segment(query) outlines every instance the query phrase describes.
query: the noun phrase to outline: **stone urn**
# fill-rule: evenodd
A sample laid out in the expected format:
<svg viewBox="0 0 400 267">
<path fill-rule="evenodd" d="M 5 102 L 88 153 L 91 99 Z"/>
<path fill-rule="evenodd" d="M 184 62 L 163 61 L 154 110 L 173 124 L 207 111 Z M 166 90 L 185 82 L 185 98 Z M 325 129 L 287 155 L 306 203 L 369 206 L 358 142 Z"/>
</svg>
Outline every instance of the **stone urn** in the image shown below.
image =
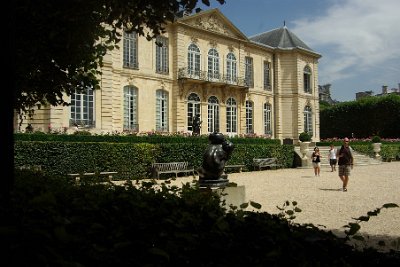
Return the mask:
<svg viewBox="0 0 400 267">
<path fill-rule="evenodd" d="M 380 157 L 379 153 L 381 150 L 381 145 L 383 144 L 379 143 L 372 143 L 374 154 L 375 152 L 375 158 L 380 158 L 381 156 Z"/>
<path fill-rule="evenodd" d="M 302 155 L 302 159 L 307 159 L 307 155 L 309 147 L 309 144 L 312 143 L 307 141 L 303 142 L 300 141 L 300 151 Z"/>
</svg>

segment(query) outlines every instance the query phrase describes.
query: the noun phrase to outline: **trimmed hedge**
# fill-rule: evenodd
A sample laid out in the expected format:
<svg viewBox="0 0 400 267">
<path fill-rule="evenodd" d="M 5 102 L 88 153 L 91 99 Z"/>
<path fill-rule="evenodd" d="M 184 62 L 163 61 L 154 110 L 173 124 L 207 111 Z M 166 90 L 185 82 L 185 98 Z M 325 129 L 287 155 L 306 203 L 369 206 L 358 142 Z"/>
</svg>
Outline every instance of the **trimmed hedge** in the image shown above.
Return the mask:
<svg viewBox="0 0 400 267">
<path fill-rule="evenodd" d="M 14 166 L 33 165 L 41 165 L 43 171 L 52 175 L 65 175 L 69 173 L 77 173 L 103 171 L 116 171 L 124 173 L 122 179 L 139 179 L 151 177 L 151 166 L 152 162 L 167 162 L 188 161 L 190 165 L 196 168 L 201 166 L 203 154 L 208 145 L 208 141 L 204 143 L 194 142 L 179 143 L 175 142 L 167 142 L 158 144 L 152 143 L 116 143 L 96 142 L 26 141 L 14 141 Z M 292 167 L 294 155 L 294 146 L 269 143 L 250 144 L 237 142 L 231 158 L 228 164 L 246 164 L 245 170 L 253 170 L 252 161 L 253 158 L 274 157 L 281 159 L 285 167 Z"/>
</svg>

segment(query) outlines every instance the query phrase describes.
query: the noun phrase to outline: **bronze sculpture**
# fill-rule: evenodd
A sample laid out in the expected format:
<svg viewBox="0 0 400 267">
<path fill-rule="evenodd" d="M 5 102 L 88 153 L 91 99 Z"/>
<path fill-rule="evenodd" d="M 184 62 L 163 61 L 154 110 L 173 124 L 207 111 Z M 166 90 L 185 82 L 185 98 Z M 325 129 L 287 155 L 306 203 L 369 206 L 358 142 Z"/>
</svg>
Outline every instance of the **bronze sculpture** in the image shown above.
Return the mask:
<svg viewBox="0 0 400 267">
<path fill-rule="evenodd" d="M 200 186 L 215 187 L 221 187 L 227 185 L 229 181 L 226 174 L 224 172 L 224 168 L 227 161 L 230 157 L 234 149 L 233 143 L 225 139 L 222 133 L 213 132 L 209 136 L 209 146 L 205 151 L 203 155 L 203 160 L 202 167 L 199 168 L 199 182 Z"/>
</svg>

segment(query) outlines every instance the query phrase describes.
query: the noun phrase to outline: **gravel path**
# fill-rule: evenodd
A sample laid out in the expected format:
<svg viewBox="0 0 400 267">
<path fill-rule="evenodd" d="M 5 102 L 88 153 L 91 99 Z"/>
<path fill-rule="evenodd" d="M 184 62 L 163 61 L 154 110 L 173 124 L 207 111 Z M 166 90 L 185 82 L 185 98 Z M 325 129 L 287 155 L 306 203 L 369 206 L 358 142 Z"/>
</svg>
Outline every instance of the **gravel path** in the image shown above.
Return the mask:
<svg viewBox="0 0 400 267">
<path fill-rule="evenodd" d="M 276 206 L 281 207 L 286 200 L 297 201 L 298 206 L 303 212 L 297 213 L 294 222 L 301 223 L 311 223 L 324 229 L 331 230 L 338 235 L 344 235 L 344 225 L 355 221 L 351 218 L 367 215 L 367 211 L 372 211 L 386 203 L 397 203 L 400 207 L 400 162 L 391 162 L 377 165 L 355 166 L 351 173 L 347 192 L 340 191 L 342 184 L 336 172 L 331 172 L 330 167 L 322 167 L 320 177 L 315 177 L 312 169 L 288 169 L 268 170 L 252 172 L 233 173 L 228 175 L 229 181 L 245 186 L 246 201 L 254 201 L 262 205 L 261 211 L 272 213 L 280 213 Z M 400 208 L 382 209 L 380 214 L 371 218 L 368 222 L 362 222 L 360 231 L 364 236 L 369 237 L 370 242 L 374 243 L 378 240 L 390 241 L 397 240 L 397 244 L 391 244 L 392 248 L 400 251 Z M 182 177 L 173 182 L 177 184 L 190 181 L 192 177 Z"/>
</svg>

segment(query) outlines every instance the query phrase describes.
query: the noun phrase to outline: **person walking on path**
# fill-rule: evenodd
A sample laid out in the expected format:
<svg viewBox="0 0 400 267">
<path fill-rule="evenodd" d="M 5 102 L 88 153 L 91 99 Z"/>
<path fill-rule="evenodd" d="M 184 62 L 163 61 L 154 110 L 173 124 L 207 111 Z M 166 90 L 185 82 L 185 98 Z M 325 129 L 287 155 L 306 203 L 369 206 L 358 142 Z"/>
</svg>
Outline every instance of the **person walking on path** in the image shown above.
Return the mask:
<svg viewBox="0 0 400 267">
<path fill-rule="evenodd" d="M 318 146 L 317 148 L 316 146 L 314 149 L 314 152 L 312 154 L 312 162 L 314 170 L 315 176 L 320 176 L 320 159 L 321 157 Z"/>
<path fill-rule="evenodd" d="M 328 152 L 328 157 L 331 168 L 331 172 L 332 172 L 336 171 L 337 157 L 336 158 L 337 150 L 334 146 L 334 144 L 331 144 L 330 147 L 329 154 Z"/>
<path fill-rule="evenodd" d="M 344 143 L 341 147 L 337 154 L 339 169 L 339 176 L 341 180 L 343 183 L 343 191 L 346 192 L 350 174 L 352 167 L 353 169 L 354 160 L 349 143 L 349 140 L 346 136 L 344 139 Z"/>
</svg>

